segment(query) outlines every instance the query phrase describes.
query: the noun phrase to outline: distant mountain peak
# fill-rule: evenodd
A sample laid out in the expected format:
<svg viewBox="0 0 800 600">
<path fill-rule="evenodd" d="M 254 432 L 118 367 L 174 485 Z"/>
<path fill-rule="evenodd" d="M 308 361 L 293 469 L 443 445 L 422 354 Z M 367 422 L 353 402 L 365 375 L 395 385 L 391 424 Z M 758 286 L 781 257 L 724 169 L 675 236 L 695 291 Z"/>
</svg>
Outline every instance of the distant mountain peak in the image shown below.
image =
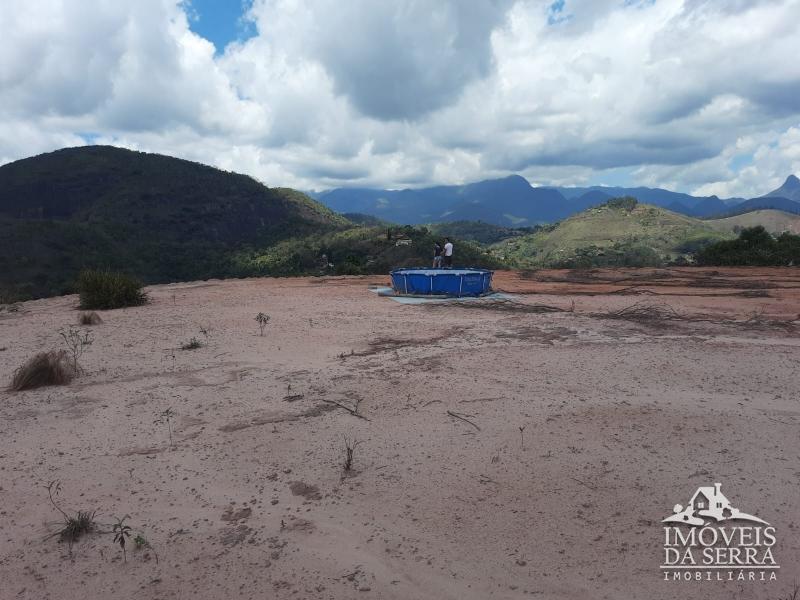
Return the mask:
<svg viewBox="0 0 800 600">
<path fill-rule="evenodd" d="M 786 179 L 782 186 L 766 194 L 765 197 L 780 197 L 789 199 L 800 203 L 800 179 L 793 174 L 790 174 Z"/>
<path fill-rule="evenodd" d="M 526 184 L 530 185 L 530 184 L 526 178 L 518 174 L 511 174 L 504 178 L 508 180 L 513 180 L 525 182 Z"/>
</svg>

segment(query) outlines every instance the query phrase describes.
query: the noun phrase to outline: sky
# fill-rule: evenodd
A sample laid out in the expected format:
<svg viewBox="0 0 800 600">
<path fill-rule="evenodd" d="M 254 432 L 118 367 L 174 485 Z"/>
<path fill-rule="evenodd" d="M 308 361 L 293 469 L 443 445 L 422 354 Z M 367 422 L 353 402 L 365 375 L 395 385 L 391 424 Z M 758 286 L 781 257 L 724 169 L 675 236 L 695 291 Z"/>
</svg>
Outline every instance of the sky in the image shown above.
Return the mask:
<svg viewBox="0 0 800 600">
<path fill-rule="evenodd" d="M 280 0 L 0 0 L 0 164 L 63 147 L 98 143 L 172 155 L 250 174 L 268 185 L 313 190 L 352 186 L 395 188 L 464 183 L 518 172 L 535 185 L 645 185 L 719 197 L 753 197 L 777 188 L 789 174 L 800 171 L 800 0 Z"/>
</svg>

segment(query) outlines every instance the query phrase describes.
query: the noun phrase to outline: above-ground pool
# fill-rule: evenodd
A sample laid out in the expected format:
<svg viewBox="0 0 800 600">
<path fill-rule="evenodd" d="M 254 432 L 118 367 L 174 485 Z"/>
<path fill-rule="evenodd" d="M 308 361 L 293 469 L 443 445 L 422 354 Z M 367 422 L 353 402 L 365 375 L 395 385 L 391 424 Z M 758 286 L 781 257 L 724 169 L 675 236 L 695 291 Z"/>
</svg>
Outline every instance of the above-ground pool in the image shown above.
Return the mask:
<svg viewBox="0 0 800 600">
<path fill-rule="evenodd" d="M 396 294 L 450 296 L 479 296 L 491 292 L 491 283 L 493 272 L 485 269 L 467 268 L 435 269 L 431 268 L 404 268 L 391 271 L 392 286 Z"/>
</svg>

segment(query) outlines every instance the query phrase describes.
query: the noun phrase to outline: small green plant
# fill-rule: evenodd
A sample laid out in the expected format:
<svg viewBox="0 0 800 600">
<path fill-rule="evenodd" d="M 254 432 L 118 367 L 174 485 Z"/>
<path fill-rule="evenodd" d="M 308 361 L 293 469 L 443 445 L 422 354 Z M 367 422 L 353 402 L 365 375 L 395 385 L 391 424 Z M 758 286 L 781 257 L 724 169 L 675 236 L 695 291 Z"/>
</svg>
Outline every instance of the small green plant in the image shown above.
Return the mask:
<svg viewBox="0 0 800 600">
<path fill-rule="evenodd" d="M 96 523 L 94 519 L 96 511 L 78 511 L 75 516 L 71 516 L 59 506 L 54 497 L 60 493 L 61 489 L 61 485 L 59 481 L 54 480 L 44 487 L 48 492 L 49 499 L 54 508 L 62 515 L 63 522 L 62 528 L 53 534 L 59 536 L 60 541 L 66 541 L 71 551 L 72 544 L 77 541 L 80 537 L 93 531 L 96 529 Z"/>
<path fill-rule="evenodd" d="M 15 371 L 12 380 L 10 390 L 18 391 L 46 386 L 68 384 L 73 380 L 75 373 L 71 365 L 66 350 L 52 351 L 38 353 Z"/>
<path fill-rule="evenodd" d="M 93 341 L 90 330 L 82 332 L 71 326 L 67 329 L 60 329 L 59 333 L 71 357 L 73 370 L 76 375 L 80 374 L 81 369 L 78 362 L 88 346 L 92 345 Z"/>
<path fill-rule="evenodd" d="M 80 296 L 80 308 L 87 310 L 104 310 L 143 305 L 147 302 L 147 295 L 142 289 L 142 283 L 136 279 L 121 273 L 97 270 L 84 270 L 79 275 L 76 286 Z"/>
<path fill-rule="evenodd" d="M 127 562 L 126 549 L 126 544 L 127 538 L 129 538 L 131 534 L 131 527 L 125 524 L 124 521 L 129 517 L 127 515 L 121 518 L 117 518 L 117 522 L 113 526 L 112 531 L 114 535 L 113 543 L 119 545 L 123 552 L 124 562 Z"/>
<path fill-rule="evenodd" d="M 264 330 L 266 326 L 270 319 L 270 317 L 262 312 L 259 312 L 255 318 L 259 326 L 260 330 L 260 335 L 263 336 L 264 334 Z"/>
<path fill-rule="evenodd" d="M 136 551 L 140 551 L 145 549 L 150 550 L 153 554 L 155 558 L 157 565 L 159 561 L 158 555 L 155 549 L 149 541 L 140 533 L 134 537 L 134 547 Z"/>
<path fill-rule="evenodd" d="M 158 414 L 156 419 L 154 420 L 154 424 L 162 424 L 166 423 L 168 428 L 169 436 L 170 448 L 174 448 L 172 433 L 171 422 L 172 418 L 176 415 L 175 411 L 170 407 Z"/>
<path fill-rule="evenodd" d="M 193 336 L 190 340 L 181 344 L 181 350 L 192 350 L 200 348 L 203 346 L 202 342 Z"/>
</svg>

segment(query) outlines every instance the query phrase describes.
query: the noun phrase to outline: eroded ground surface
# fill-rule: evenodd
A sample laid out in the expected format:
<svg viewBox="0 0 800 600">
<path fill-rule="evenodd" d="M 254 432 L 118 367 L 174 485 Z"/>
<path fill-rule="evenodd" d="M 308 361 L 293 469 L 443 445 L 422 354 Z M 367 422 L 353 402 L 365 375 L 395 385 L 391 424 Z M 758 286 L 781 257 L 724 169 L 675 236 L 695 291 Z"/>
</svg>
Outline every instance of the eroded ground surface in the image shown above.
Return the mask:
<svg viewBox="0 0 800 600">
<path fill-rule="evenodd" d="M 95 340 L 82 359 L 85 374 L 70 385 L 0 395 L 0 599 L 153 598 L 570 598 L 783 598 L 800 576 L 800 377 L 800 272 L 796 269 L 645 269 L 497 273 L 496 287 L 516 294 L 513 302 L 404 306 L 369 292 L 368 285 L 385 284 L 387 277 L 218 281 L 152 287 L 149 306 L 100 313 L 104 322 L 91 328 Z M 778 581 L 770 583 L 662 582 L 662 519 L 696 490 L 715 482 L 741 510 L 758 515 L 777 527 Z M 0 313 L 0 381 L 4 386 L 27 356 L 61 345 L 57 329 L 76 323 L 75 296 L 29 302 Z M 120 516 L 152 544 L 152 549 L 128 547 L 127 564 L 108 533 L 93 534 L 69 548 L 48 535 L 57 529 L 59 515 L 49 502 L 44 484 L 61 481 L 59 501 L 67 511 L 94 510 L 104 531 Z M 344 437 L 357 440 L 352 473 L 343 473 Z M 271 317 L 262 338 L 254 318 L 259 311 Z M 167 424 L 153 421 L 172 408 L 172 449 Z M 177 349 L 194 336 L 204 344 L 197 350 Z"/>
</svg>

